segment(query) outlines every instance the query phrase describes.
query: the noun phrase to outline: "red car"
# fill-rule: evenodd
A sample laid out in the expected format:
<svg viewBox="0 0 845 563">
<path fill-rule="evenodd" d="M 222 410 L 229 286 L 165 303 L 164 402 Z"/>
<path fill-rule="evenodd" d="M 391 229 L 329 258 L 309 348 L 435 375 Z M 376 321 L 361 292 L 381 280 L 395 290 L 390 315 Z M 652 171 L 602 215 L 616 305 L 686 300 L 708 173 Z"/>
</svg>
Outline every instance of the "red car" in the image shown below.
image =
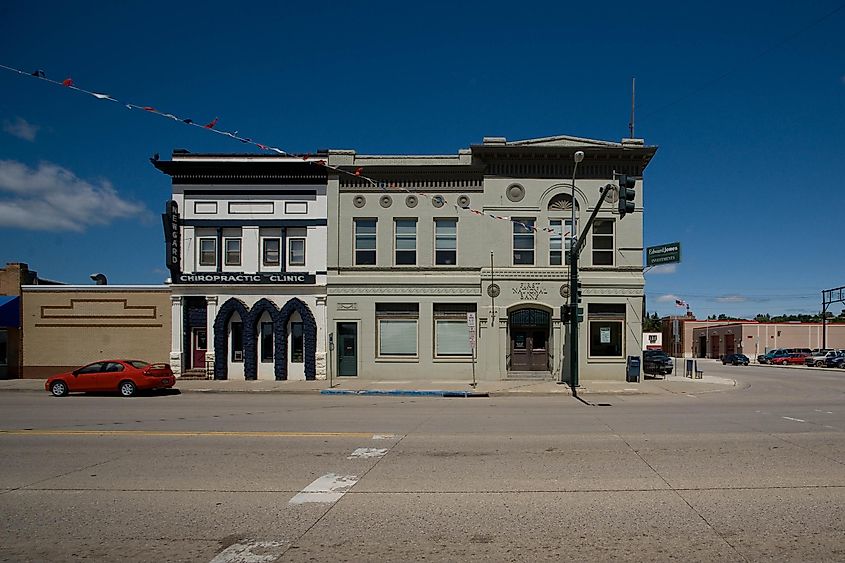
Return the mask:
<svg viewBox="0 0 845 563">
<path fill-rule="evenodd" d="M 778 357 L 773 359 L 772 363 L 779 365 L 804 365 L 805 360 L 810 354 L 802 353 L 791 353 L 784 356 Z"/>
<path fill-rule="evenodd" d="M 169 364 L 163 363 L 150 364 L 139 360 L 103 360 L 81 367 L 75 370 L 50 377 L 45 384 L 45 389 L 53 395 L 58 397 L 66 395 L 70 392 L 118 392 L 125 397 L 130 397 L 140 390 L 148 390 L 170 388 L 175 385 L 175 378 Z"/>
</svg>

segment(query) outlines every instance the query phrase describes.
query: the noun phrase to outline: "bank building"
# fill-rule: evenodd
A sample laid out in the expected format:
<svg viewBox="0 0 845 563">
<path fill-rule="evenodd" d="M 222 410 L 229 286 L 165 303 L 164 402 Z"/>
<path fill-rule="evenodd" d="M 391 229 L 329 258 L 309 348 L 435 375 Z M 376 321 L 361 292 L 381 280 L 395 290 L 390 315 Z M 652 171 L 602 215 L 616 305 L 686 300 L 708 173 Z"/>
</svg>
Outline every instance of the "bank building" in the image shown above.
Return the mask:
<svg viewBox="0 0 845 563">
<path fill-rule="evenodd" d="M 172 320 L 170 362 L 176 374 L 221 379 L 261 379 L 290 380 L 326 377 L 326 312 L 327 176 L 325 167 L 314 164 L 325 157 L 297 157 L 254 155 L 197 154 L 175 149 L 170 160 L 152 159 L 153 165 L 172 179 L 172 196 L 163 215 L 167 264 L 170 271 Z"/>
<path fill-rule="evenodd" d="M 354 377 L 385 381 L 414 379 L 487 380 L 534 378 L 569 381 L 567 324 L 561 322 L 561 307 L 569 298 L 568 250 L 574 209 L 576 234 L 596 207 L 603 187 L 615 184 L 619 174 L 635 177 L 635 210 L 620 220 L 617 208 L 618 190 L 612 189 L 585 239 L 579 265 L 583 314 L 578 341 L 580 379 L 624 380 L 627 355 L 641 355 L 643 296 L 643 173 L 657 149 L 636 138 L 613 142 L 562 136 L 515 141 L 493 136 L 449 156 L 364 155 L 352 150 L 328 151 L 328 229 L 327 328 L 334 346 L 326 369 L 337 378 Z M 579 150 L 585 155 L 576 168 L 575 155 Z"/>
</svg>

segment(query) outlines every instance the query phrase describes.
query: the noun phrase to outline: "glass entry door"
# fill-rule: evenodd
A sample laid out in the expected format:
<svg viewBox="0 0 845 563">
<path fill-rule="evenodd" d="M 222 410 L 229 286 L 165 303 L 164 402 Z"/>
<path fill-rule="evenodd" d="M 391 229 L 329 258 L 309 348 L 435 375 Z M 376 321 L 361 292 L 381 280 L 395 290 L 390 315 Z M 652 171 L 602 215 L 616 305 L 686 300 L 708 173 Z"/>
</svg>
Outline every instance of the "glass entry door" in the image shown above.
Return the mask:
<svg viewBox="0 0 845 563">
<path fill-rule="evenodd" d="M 357 376 L 357 323 L 347 322 L 339 322 L 337 325 L 337 333 L 338 337 L 337 348 L 337 356 L 338 376 Z"/>
</svg>

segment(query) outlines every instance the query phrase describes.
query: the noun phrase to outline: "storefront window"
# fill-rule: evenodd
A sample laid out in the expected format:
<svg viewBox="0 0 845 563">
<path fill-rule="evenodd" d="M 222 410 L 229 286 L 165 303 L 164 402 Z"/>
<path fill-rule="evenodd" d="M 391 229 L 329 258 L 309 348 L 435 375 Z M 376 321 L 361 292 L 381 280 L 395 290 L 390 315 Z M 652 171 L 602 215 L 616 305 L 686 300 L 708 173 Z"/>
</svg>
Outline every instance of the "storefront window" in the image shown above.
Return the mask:
<svg viewBox="0 0 845 563">
<path fill-rule="evenodd" d="M 435 349 L 435 357 L 470 357 L 472 353 L 469 329 L 467 322 L 467 313 L 476 311 L 476 304 L 434 304 L 433 311 L 434 315 Z"/>
<path fill-rule="evenodd" d="M 302 322 L 291 322 L 291 363 L 304 363 L 304 326 Z"/>
<path fill-rule="evenodd" d="M 273 322 L 261 322 L 261 362 L 272 362 L 274 357 L 273 334 Z"/>
<path fill-rule="evenodd" d="M 411 357 L 417 356 L 417 329 L 419 313 L 419 305 L 415 303 L 392 303 L 380 304 L 376 303 L 376 317 L 378 333 L 378 356 L 383 357 L 388 356 Z"/>
<path fill-rule="evenodd" d="M 232 358 L 232 362 L 243 362 L 243 326 L 241 322 L 231 322 L 231 336 Z"/>
<path fill-rule="evenodd" d="M 624 358 L 625 305 L 609 304 L 588 304 L 588 312 L 589 356 L 597 358 Z"/>
</svg>

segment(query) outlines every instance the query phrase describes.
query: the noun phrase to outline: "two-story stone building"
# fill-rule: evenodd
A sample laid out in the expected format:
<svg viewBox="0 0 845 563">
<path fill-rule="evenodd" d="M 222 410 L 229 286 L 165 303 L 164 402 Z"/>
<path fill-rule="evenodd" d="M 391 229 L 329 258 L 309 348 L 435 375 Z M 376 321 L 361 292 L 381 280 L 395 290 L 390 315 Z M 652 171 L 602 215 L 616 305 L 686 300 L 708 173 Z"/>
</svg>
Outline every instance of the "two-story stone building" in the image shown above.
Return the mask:
<svg viewBox="0 0 845 563">
<path fill-rule="evenodd" d="M 534 376 L 567 381 L 566 355 L 567 327 L 561 324 L 560 306 L 568 301 L 568 249 L 573 204 L 577 226 L 584 224 L 600 198 L 600 188 L 614 182 L 614 173 L 640 177 L 657 149 L 634 139 L 618 143 L 563 136 L 512 142 L 491 137 L 454 155 L 434 156 L 359 155 L 354 151 L 329 151 L 329 165 L 342 171 L 328 170 L 329 218 L 328 261 L 328 330 L 337 345 L 328 368 L 337 376 L 386 380 L 407 378 L 470 380 L 473 369 L 481 379 Z M 639 355 L 642 348 L 643 257 L 642 181 L 636 182 L 636 210 L 620 221 L 613 196 L 600 209 L 579 262 L 584 319 L 580 326 L 580 373 L 582 379 L 624 379 L 626 355 Z M 584 151 L 573 186 L 574 153 Z"/>
<path fill-rule="evenodd" d="M 217 379 L 312 379 L 325 376 L 326 268 L 327 212 L 325 167 L 314 164 L 323 157 L 198 154 L 176 149 L 170 161 L 153 159 L 154 166 L 172 178 L 172 198 L 164 215 L 167 266 L 171 269 L 172 295 L 172 329 L 170 363 L 177 374 L 210 374 Z"/>
</svg>

